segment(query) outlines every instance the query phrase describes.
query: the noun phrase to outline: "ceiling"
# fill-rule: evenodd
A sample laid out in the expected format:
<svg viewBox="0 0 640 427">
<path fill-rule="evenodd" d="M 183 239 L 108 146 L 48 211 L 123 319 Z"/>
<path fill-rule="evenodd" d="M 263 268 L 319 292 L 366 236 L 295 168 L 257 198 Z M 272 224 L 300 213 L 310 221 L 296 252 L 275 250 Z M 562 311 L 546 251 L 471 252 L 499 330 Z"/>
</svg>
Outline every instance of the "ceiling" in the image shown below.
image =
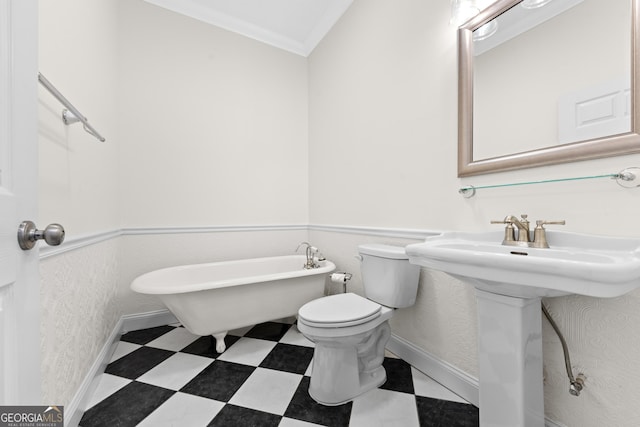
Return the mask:
<svg viewBox="0 0 640 427">
<path fill-rule="evenodd" d="M 150 3 L 199 20 L 303 56 L 308 56 L 351 4 L 353 0 L 144 0 Z"/>
</svg>

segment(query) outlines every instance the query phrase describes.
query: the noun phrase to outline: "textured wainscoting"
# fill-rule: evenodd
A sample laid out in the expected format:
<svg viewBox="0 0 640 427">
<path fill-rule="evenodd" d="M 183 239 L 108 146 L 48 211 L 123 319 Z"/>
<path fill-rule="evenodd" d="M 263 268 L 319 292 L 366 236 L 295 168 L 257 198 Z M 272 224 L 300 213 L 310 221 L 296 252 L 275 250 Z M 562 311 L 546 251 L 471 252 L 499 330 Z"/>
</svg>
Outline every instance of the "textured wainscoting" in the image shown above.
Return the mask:
<svg viewBox="0 0 640 427">
<path fill-rule="evenodd" d="M 118 239 L 111 239 L 43 259 L 40 263 L 41 285 L 41 312 L 42 390 L 43 402 L 50 404 L 68 405 L 119 319 L 120 312 L 116 304 L 116 297 L 119 271 L 118 260 Z"/>
<path fill-rule="evenodd" d="M 292 252 L 301 240 L 309 240 L 341 269 L 355 274 L 348 287 L 351 292 L 362 293 L 358 262 L 355 258 L 358 244 L 375 242 L 401 245 L 421 240 L 434 231 L 422 230 L 398 230 L 381 228 L 313 225 L 307 226 L 177 228 L 120 230 L 69 240 L 61 248 L 42 250 L 41 269 L 43 401 L 70 406 L 122 314 L 124 303 L 129 314 L 152 311 L 163 307 L 155 301 L 141 304 L 128 294 L 129 283 L 137 274 L 170 265 Z M 569 395 L 560 342 L 547 323 L 543 322 L 545 406 L 547 416 L 568 425 L 596 426 L 613 425 L 624 427 L 640 425 L 640 408 L 633 403 L 640 399 L 640 390 L 627 385 L 640 381 L 640 368 L 635 357 L 640 347 L 634 327 L 639 321 L 640 292 L 636 291 L 620 298 L 606 299 L 575 297 L 553 298 L 545 301 L 564 334 L 570 349 L 575 374 L 582 371 L 587 377 L 585 389 L 579 398 Z M 477 377 L 475 300 L 471 289 L 441 273 L 424 269 L 418 297 L 415 307 L 399 310 L 391 321 L 394 336 L 410 345 L 432 367 L 434 359 L 454 368 L 452 389 L 473 402 L 473 388 L 459 377 Z M 328 282 L 327 293 L 341 292 L 343 287 Z M 547 420 L 549 426 L 564 425 Z"/>
</svg>

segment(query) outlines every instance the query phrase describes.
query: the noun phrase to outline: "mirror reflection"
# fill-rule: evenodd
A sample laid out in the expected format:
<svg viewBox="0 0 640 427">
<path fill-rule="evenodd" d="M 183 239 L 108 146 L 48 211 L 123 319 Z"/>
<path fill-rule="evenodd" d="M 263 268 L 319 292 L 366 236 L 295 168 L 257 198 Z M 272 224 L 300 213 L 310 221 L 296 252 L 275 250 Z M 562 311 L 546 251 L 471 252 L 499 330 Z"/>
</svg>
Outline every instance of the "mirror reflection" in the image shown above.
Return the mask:
<svg viewBox="0 0 640 427">
<path fill-rule="evenodd" d="M 473 159 L 481 159 L 617 134 L 630 131 L 630 26 L 622 26 L 620 22 L 630 22 L 630 4 L 624 1 L 582 0 L 566 10 L 551 10 L 553 5 L 570 5 L 575 2 L 556 0 L 536 9 L 526 9 L 519 4 L 486 25 L 474 31 L 474 138 Z M 517 26 L 528 25 L 536 12 L 559 12 L 524 32 L 508 38 Z"/>
<path fill-rule="evenodd" d="M 500 0 L 477 18 L 462 26 L 460 31 L 461 121 L 460 125 L 461 175 L 488 172 L 490 167 L 478 172 L 464 171 L 466 165 L 489 160 L 496 165 L 495 170 L 513 169 L 527 166 L 525 159 L 530 153 L 534 164 L 559 163 L 548 156 L 543 160 L 534 157 L 541 152 L 556 147 L 573 146 L 585 141 L 601 141 L 612 136 L 638 135 L 634 133 L 632 81 L 634 45 L 632 47 L 632 4 L 638 0 L 530 0 L 518 1 Z M 522 159 L 505 166 L 501 165 L 503 158 L 516 155 Z M 589 154 L 590 158 L 608 155 L 605 148 L 598 148 L 598 156 Z M 573 160 L 566 152 L 563 162 Z M 465 30 L 472 30 L 466 37 Z M 639 151 L 637 146 L 630 151 Z"/>
</svg>

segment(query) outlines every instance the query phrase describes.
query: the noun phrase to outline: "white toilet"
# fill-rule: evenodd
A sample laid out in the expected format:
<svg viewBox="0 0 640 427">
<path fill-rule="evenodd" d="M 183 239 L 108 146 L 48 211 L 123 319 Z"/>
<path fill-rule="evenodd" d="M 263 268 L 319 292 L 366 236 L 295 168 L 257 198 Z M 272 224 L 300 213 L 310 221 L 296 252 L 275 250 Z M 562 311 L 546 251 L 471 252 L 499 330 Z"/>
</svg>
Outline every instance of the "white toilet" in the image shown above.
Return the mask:
<svg viewBox="0 0 640 427">
<path fill-rule="evenodd" d="M 390 336 L 390 327 L 388 321 L 392 316 L 395 308 L 409 307 L 415 303 L 419 279 L 420 267 L 409 263 L 403 247 L 378 244 L 359 245 L 359 252 L 362 258 L 361 269 L 365 298 L 352 293 L 337 294 L 314 300 L 302 306 L 298 313 L 298 330 L 315 344 L 312 373 L 309 389 L 310 396 L 320 404 L 332 406 L 348 402 L 364 392 L 380 386 L 386 381 L 386 373 L 383 365 L 385 346 Z"/>
</svg>

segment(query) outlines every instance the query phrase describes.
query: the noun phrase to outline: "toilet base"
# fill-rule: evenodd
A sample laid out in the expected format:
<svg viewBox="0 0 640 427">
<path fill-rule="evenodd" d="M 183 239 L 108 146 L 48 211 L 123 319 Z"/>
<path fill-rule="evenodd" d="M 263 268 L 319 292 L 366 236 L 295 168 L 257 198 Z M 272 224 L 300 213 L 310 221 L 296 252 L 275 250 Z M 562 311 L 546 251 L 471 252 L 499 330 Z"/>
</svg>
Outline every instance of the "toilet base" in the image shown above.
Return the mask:
<svg viewBox="0 0 640 427">
<path fill-rule="evenodd" d="M 309 395 L 318 403 L 328 406 L 337 406 L 348 402 L 360 395 L 382 385 L 386 380 L 386 372 L 382 364 L 384 357 L 385 346 L 390 336 L 390 326 L 386 320 L 369 332 L 349 337 L 343 337 L 337 340 L 313 339 L 316 345 L 314 352 L 313 366 L 309 389 Z"/>
<path fill-rule="evenodd" d="M 315 395 L 313 387 L 310 385 L 308 392 L 311 398 L 316 402 L 325 406 L 338 406 L 349 402 L 360 395 L 379 387 L 386 382 L 386 370 L 381 366 L 374 373 L 366 375 L 361 375 L 361 385 L 356 393 L 340 401 L 324 401 L 323 398 Z M 322 397 L 325 393 L 320 393 Z"/>
</svg>

